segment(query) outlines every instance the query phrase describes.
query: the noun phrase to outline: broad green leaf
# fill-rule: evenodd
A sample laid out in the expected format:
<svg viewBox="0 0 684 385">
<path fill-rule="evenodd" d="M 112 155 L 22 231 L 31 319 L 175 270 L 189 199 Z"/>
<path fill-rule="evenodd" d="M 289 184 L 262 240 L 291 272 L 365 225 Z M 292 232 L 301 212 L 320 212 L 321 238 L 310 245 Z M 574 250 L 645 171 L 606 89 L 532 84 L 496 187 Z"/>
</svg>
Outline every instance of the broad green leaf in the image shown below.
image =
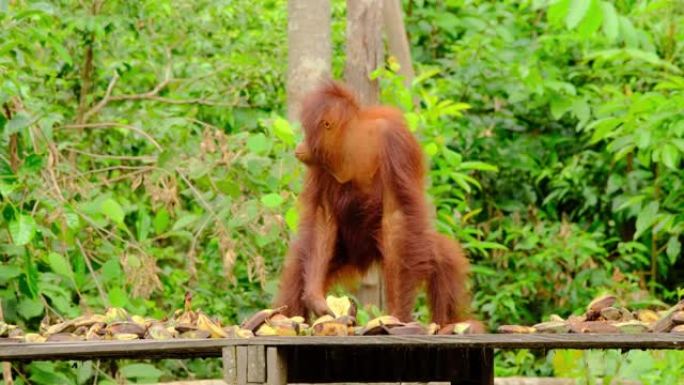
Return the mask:
<svg viewBox="0 0 684 385">
<path fill-rule="evenodd" d="M 617 118 L 605 118 L 593 122 L 587 126 L 587 129 L 594 129 L 594 132 L 590 141 L 591 145 L 601 140 L 611 137 L 615 129 L 623 122 Z"/>
<path fill-rule="evenodd" d="M 595 32 L 601 27 L 603 19 L 603 12 L 600 4 L 600 0 L 590 0 L 590 5 L 588 9 L 584 18 L 579 25 L 578 30 L 579 34 L 585 38 L 587 38 Z"/>
<path fill-rule="evenodd" d="M 143 241 L 147 239 L 152 225 L 152 221 L 146 209 L 139 209 L 138 212 L 138 217 L 136 223 L 137 238 L 139 241 Z"/>
<path fill-rule="evenodd" d="M 43 303 L 38 299 L 24 298 L 18 302 L 17 309 L 18 313 L 25 319 L 30 319 L 38 316 L 42 314 L 44 309 Z"/>
<path fill-rule="evenodd" d="M 295 207 L 290 207 L 286 212 L 285 217 L 285 221 L 288 226 L 288 227 L 292 232 L 296 232 L 298 228 L 299 216 L 299 214 Z"/>
<path fill-rule="evenodd" d="M 77 214 L 73 212 L 67 212 L 63 215 L 65 215 L 65 220 L 68 228 L 74 230 L 79 228 L 80 226 L 80 220 L 78 214 Z"/>
<path fill-rule="evenodd" d="M 550 23 L 554 25 L 559 26 L 566 17 L 570 8 L 571 0 L 558 0 L 551 5 L 548 10 L 547 16 Z"/>
<path fill-rule="evenodd" d="M 498 167 L 484 162 L 476 161 L 467 161 L 460 164 L 459 169 L 466 170 L 474 170 L 485 171 L 498 172 Z"/>
<path fill-rule="evenodd" d="M 102 265 L 101 270 L 102 277 L 105 281 L 109 281 L 123 277 L 123 273 L 120 264 L 118 260 L 114 258 L 108 260 Z"/>
<path fill-rule="evenodd" d="M 240 189 L 240 185 L 233 180 L 228 178 L 220 180 L 216 183 L 217 188 L 223 193 L 233 198 L 239 197 L 241 193 Z"/>
<path fill-rule="evenodd" d="M 14 183 L 7 183 L 4 181 L 0 179 L 0 194 L 4 197 L 9 197 L 9 196 L 12 192 L 16 190 L 19 185 Z"/>
<path fill-rule="evenodd" d="M 411 112 L 407 112 L 405 115 L 406 122 L 408 127 L 411 132 L 415 132 L 417 129 L 419 124 L 420 118 L 416 113 Z"/>
<path fill-rule="evenodd" d="M 32 383 L 43 385 L 74 385 L 74 382 L 57 368 L 55 362 L 37 361 L 30 364 L 30 379 Z"/>
<path fill-rule="evenodd" d="M 73 272 L 70 266 L 67 261 L 63 256 L 59 254 L 51 251 L 48 255 L 48 262 L 52 270 L 56 273 L 63 276 L 68 277 L 73 277 Z"/>
<path fill-rule="evenodd" d="M 659 207 L 658 202 L 652 201 L 642 208 L 637 217 L 636 224 L 636 231 L 634 235 L 634 240 L 638 239 L 640 235 L 651 227 L 655 222 Z"/>
<path fill-rule="evenodd" d="M 101 213 L 117 224 L 123 225 L 123 222 L 125 214 L 123 209 L 117 201 L 112 198 L 108 198 L 102 202 L 100 207 Z"/>
<path fill-rule="evenodd" d="M 624 16 L 620 16 L 618 17 L 620 29 L 620 34 L 625 45 L 630 48 L 637 48 L 638 44 L 638 38 L 637 33 L 630 19 Z"/>
<path fill-rule="evenodd" d="M 578 98 L 573 101 L 572 110 L 574 116 L 579 120 L 578 125 L 580 127 L 584 126 L 589 119 L 591 114 L 591 110 L 588 103 L 586 99 L 582 98 Z"/>
<path fill-rule="evenodd" d="M 424 150 L 426 154 L 430 157 L 434 156 L 438 151 L 438 146 L 434 142 L 430 142 L 424 146 Z"/>
<path fill-rule="evenodd" d="M 608 39 L 612 41 L 616 40 L 618 36 L 620 26 L 619 25 L 618 16 L 612 1 L 601 1 L 601 7 L 603 16 L 603 20 L 602 27 L 603 32 Z"/>
<path fill-rule="evenodd" d="M 108 295 L 109 302 L 111 306 L 116 307 L 125 307 L 128 303 L 128 299 L 127 295 L 123 289 L 119 287 L 114 287 L 109 290 Z"/>
<path fill-rule="evenodd" d="M 25 128 L 30 124 L 30 120 L 29 116 L 22 112 L 18 112 L 6 125 L 3 134 L 6 140 L 9 136 L 18 132 Z"/>
<path fill-rule="evenodd" d="M 565 18 L 566 26 L 569 29 L 574 29 L 584 18 L 591 5 L 591 0 L 571 0 L 568 12 Z"/>
<path fill-rule="evenodd" d="M 275 193 L 271 193 L 265 195 L 261 197 L 261 202 L 265 207 L 270 208 L 274 208 L 279 206 L 284 202 L 284 198 L 279 194 Z"/>
<path fill-rule="evenodd" d="M 158 380 L 163 373 L 158 369 L 154 366 L 150 364 L 138 363 L 133 364 L 129 364 L 122 367 L 121 366 L 119 370 L 122 375 L 127 378 L 148 379 Z"/>
<path fill-rule="evenodd" d="M 191 214 L 187 214 L 182 216 L 173 224 L 172 231 L 176 231 L 184 228 L 195 222 L 199 217 L 197 215 Z"/>
<path fill-rule="evenodd" d="M 684 139 L 677 139 L 677 138 L 671 140 L 671 143 L 678 148 L 680 152 L 684 153 Z"/>
<path fill-rule="evenodd" d="M 566 97 L 557 96 L 551 99 L 551 111 L 552 117 L 556 120 L 560 120 L 565 113 L 572 108 L 572 99 Z"/>
<path fill-rule="evenodd" d="M 677 147 L 669 143 L 665 143 L 662 148 L 661 158 L 665 166 L 675 171 L 680 169 L 679 165 L 680 161 L 680 153 Z"/>
<path fill-rule="evenodd" d="M 667 243 L 666 254 L 669 259 L 670 264 L 673 265 L 676 263 L 681 254 L 681 244 L 679 240 L 677 235 L 672 235 Z"/>
<path fill-rule="evenodd" d="M 34 236 L 36 231 L 36 223 L 33 217 L 27 215 L 21 214 L 9 223 L 9 231 L 12 238 L 13 243 L 20 246 L 30 243 Z"/>
<path fill-rule="evenodd" d="M 273 130 L 276 136 L 286 144 L 289 145 L 294 145 L 295 141 L 295 136 L 291 126 L 287 120 L 280 117 L 276 117 L 273 121 Z"/>
<path fill-rule="evenodd" d="M 10 265 L 6 265 L 2 264 L 4 265 L 0 265 L 0 282 L 5 282 L 21 275 L 22 272 L 20 268 L 16 266 Z"/>
<path fill-rule="evenodd" d="M 249 136 L 247 140 L 246 145 L 249 151 L 257 154 L 261 154 L 265 153 L 269 150 L 270 144 L 268 138 L 262 133 L 258 133 Z"/>
<path fill-rule="evenodd" d="M 169 213 L 165 208 L 161 208 L 155 215 L 153 222 L 156 234 L 160 234 L 164 232 L 168 228 L 170 221 Z"/>
</svg>

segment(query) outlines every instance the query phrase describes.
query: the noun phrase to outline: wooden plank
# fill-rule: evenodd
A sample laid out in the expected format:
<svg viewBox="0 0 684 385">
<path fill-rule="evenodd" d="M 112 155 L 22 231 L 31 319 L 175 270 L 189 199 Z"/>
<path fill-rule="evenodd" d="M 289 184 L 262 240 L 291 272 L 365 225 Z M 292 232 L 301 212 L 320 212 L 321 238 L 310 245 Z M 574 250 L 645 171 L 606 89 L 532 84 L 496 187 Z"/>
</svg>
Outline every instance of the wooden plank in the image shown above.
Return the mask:
<svg viewBox="0 0 684 385">
<path fill-rule="evenodd" d="M 378 346 L 395 347 L 432 346 L 474 348 L 515 349 L 684 349 L 684 333 L 647 333 L 643 334 L 555 334 L 505 335 L 491 334 L 452 336 L 365 336 L 343 337 L 260 337 L 245 339 L 207 339 L 195 340 L 185 339 L 173 340 L 101 341 L 32 343 L 3 342 L 0 338 L 0 361 L 61 360 L 87 360 L 98 359 L 143 358 L 149 359 L 170 358 L 221 357 L 223 347 L 256 345 L 267 346 L 318 346 L 321 352 L 332 346 Z"/>
<path fill-rule="evenodd" d="M 172 358 L 221 357 L 223 347 L 235 345 L 220 339 L 210 339 L 188 340 L 150 340 L 128 341 L 92 341 L 70 342 L 22 343 L 0 343 L 0 360 L 15 361 L 46 360 L 82 360 L 105 359 L 134 358 L 147 358 L 151 359 Z"/>
<path fill-rule="evenodd" d="M 250 383 L 262 383 L 266 382 L 266 370 L 265 347 L 262 345 L 253 345 L 247 347 L 247 356 L 248 360 L 247 365 L 247 381 Z"/>
<path fill-rule="evenodd" d="M 379 346 L 387 345 L 404 346 L 438 345 L 443 346 L 470 348 L 517 349 L 684 349 L 684 333 L 605 334 L 568 334 L 482 334 L 460 335 L 412 336 L 392 336 L 388 335 L 376 336 L 330 337 L 261 337 L 239 340 L 226 340 L 228 344 L 245 345 L 294 346 Z"/>
<path fill-rule="evenodd" d="M 227 384 L 234 385 L 237 383 L 237 355 L 236 351 L 237 347 L 233 346 L 223 348 L 222 353 L 223 368 L 224 376 L 224 380 Z"/>
<path fill-rule="evenodd" d="M 267 385 L 287 385 L 287 365 L 285 357 L 279 350 L 277 347 L 267 347 Z"/>
<path fill-rule="evenodd" d="M 247 381 L 248 361 L 248 351 L 247 346 L 237 346 L 237 366 L 236 364 L 237 371 L 236 375 L 237 381 L 236 380 L 237 385 L 245 385 L 249 382 Z"/>
<path fill-rule="evenodd" d="M 410 346 L 392 347 L 368 346 L 359 347 L 349 346 L 330 346 L 324 349 L 320 349 L 314 346 L 296 346 L 278 347 L 283 353 L 287 364 L 287 383 L 348 383 L 409 382 L 452 381 L 457 384 L 470 385 L 493 385 L 493 354 L 491 349 L 473 349 L 438 346 Z"/>
<path fill-rule="evenodd" d="M 465 363 L 467 374 L 464 376 L 455 376 L 451 378 L 451 385 L 494 385 L 494 358 L 493 349 L 489 348 L 484 348 L 482 349 L 466 349 L 464 353 L 466 356 L 462 359 Z"/>
</svg>

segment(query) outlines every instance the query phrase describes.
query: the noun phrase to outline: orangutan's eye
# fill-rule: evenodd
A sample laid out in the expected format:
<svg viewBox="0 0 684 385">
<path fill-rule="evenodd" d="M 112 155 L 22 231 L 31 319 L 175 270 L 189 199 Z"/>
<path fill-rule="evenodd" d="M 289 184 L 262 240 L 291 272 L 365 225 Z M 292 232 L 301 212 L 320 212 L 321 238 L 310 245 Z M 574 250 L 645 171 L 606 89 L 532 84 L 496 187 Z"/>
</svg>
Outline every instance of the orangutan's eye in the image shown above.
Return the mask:
<svg viewBox="0 0 684 385">
<path fill-rule="evenodd" d="M 329 129 L 331 128 L 331 124 L 327 121 L 323 121 L 323 126 L 325 129 Z"/>
</svg>

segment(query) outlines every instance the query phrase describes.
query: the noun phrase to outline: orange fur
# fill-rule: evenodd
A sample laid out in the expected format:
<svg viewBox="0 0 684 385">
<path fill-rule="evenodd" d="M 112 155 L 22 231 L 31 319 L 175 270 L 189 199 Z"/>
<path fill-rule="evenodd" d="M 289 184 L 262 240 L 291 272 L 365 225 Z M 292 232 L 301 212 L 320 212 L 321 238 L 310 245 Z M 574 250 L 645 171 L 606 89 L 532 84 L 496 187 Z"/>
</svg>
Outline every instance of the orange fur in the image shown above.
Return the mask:
<svg viewBox="0 0 684 385">
<path fill-rule="evenodd" d="M 297 158 L 307 165 L 307 173 L 300 199 L 302 207 L 299 233 L 288 254 L 274 306 L 287 305 L 287 315 L 307 315 L 307 310 L 319 315 L 330 312 L 323 298 L 330 286 L 344 278 L 359 277 L 374 263 L 381 263 L 386 283 L 386 294 L 389 313 L 405 321 L 410 320 L 418 288 L 425 282 L 433 321 L 442 325 L 463 320 L 468 316 L 469 295 L 466 288 L 468 262 L 459 244 L 436 231 L 431 223 L 430 209 L 424 193 L 425 165 L 420 145 L 407 128 L 402 114 L 399 110 L 385 106 L 361 107 L 351 93 L 341 85 L 333 82 L 327 82 L 307 96 L 303 102 L 301 119 L 306 139 L 295 150 Z"/>
</svg>

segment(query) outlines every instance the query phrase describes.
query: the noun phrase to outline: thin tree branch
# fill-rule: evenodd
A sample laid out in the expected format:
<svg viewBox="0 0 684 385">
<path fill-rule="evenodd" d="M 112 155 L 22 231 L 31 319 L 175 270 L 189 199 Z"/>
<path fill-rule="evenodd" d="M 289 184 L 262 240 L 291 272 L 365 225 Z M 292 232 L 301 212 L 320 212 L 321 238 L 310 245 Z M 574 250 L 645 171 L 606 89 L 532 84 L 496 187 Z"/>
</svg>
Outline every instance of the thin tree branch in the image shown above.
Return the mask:
<svg viewBox="0 0 684 385">
<path fill-rule="evenodd" d="M 89 256 L 83 247 L 81 241 L 78 239 L 75 240 L 80 250 L 83 255 L 84 260 L 92 276 L 100 296 L 103 303 L 105 307 L 109 307 L 109 303 L 107 298 L 96 275 L 91 263 Z"/>
<path fill-rule="evenodd" d="M 162 151 L 162 146 L 150 135 L 141 129 L 137 127 L 130 125 L 120 123 L 112 122 L 103 122 L 99 123 L 93 123 L 75 124 L 65 125 L 61 128 L 109 128 L 116 127 L 125 128 L 135 132 L 143 136 L 151 142 L 158 150 Z"/>
<path fill-rule="evenodd" d="M 84 123 L 88 121 L 90 117 L 94 115 L 100 111 L 100 110 L 106 106 L 110 99 L 113 89 L 117 82 L 119 78 L 118 73 L 115 72 L 108 86 L 104 97 L 92 108 L 83 114 L 82 121 Z"/>
<path fill-rule="evenodd" d="M 144 162 L 155 162 L 157 157 L 151 156 L 128 156 L 120 155 L 98 154 L 89 152 L 76 149 L 74 148 L 68 147 L 63 150 L 87 156 L 94 158 L 100 159 L 123 160 L 137 161 Z"/>
</svg>

